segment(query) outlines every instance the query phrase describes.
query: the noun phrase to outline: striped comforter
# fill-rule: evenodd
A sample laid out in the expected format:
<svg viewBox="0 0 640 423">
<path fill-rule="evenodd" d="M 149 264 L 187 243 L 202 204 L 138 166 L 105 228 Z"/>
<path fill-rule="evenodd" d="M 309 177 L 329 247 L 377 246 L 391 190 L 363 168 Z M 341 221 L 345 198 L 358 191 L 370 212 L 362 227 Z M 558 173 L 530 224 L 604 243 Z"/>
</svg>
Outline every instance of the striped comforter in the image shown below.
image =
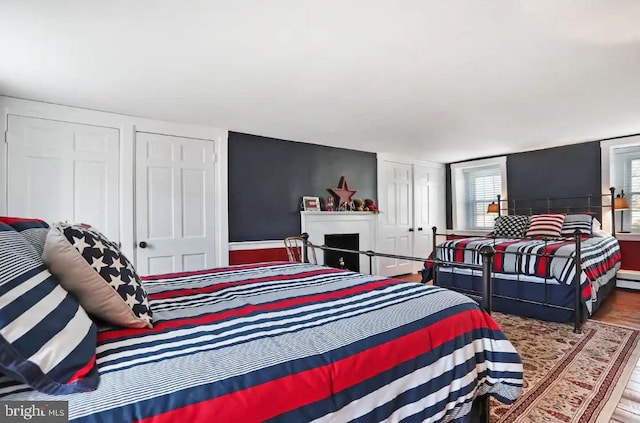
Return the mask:
<svg viewBox="0 0 640 423">
<path fill-rule="evenodd" d="M 575 242 L 570 240 L 509 239 L 491 238 L 476 238 L 451 239 L 438 246 L 438 258 L 450 262 L 481 264 L 481 256 L 478 251 L 485 245 L 493 246 L 496 251 L 493 264 L 494 271 L 501 273 L 515 273 L 546 278 L 554 278 L 564 284 L 572 284 L 575 276 Z M 604 275 L 621 260 L 620 248 L 617 239 L 613 237 L 591 237 L 581 241 L 581 254 L 582 280 L 595 281 Z"/>
<path fill-rule="evenodd" d="M 522 366 L 518 355 L 490 316 L 480 310 L 476 304 L 460 294 L 422 284 L 392 280 L 308 264 L 272 263 L 221 268 L 200 272 L 152 277 L 145 280 L 154 314 L 154 329 L 103 329 L 98 336 L 97 361 L 101 377 L 100 387 L 94 392 L 55 397 L 42 394 L 4 378 L 0 380 L 0 400 L 68 400 L 71 422 L 248 422 L 267 421 L 298 422 L 446 421 L 468 413 L 474 395 L 490 393 L 506 404 L 518 398 L 522 385 Z"/>
<path fill-rule="evenodd" d="M 575 259 L 575 242 L 571 240 L 509 239 L 474 237 L 449 240 L 439 245 L 437 249 L 437 258 L 447 262 L 481 264 L 482 260 L 479 250 L 488 244 L 496 250 L 493 260 L 493 271 L 500 273 L 526 275 L 553 280 L 569 285 L 573 284 L 576 270 Z M 581 262 L 580 277 L 582 302 L 590 315 L 596 289 L 612 277 L 620 266 L 621 256 L 620 247 L 616 237 L 594 237 L 586 238 L 581 241 Z M 423 280 L 431 279 L 432 263 L 426 262 Z"/>
</svg>

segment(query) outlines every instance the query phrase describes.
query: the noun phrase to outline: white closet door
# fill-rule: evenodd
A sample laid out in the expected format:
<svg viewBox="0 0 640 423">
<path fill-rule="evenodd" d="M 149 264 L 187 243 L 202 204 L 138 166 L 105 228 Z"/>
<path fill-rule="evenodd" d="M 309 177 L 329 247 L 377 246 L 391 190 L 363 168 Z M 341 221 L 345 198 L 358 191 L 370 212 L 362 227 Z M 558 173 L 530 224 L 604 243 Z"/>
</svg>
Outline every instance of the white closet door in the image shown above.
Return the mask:
<svg viewBox="0 0 640 423">
<path fill-rule="evenodd" d="M 215 190 L 214 186 L 215 154 L 214 141 L 137 132 L 136 137 L 136 259 L 136 266 L 139 273 L 144 275 L 197 270 L 213 267 L 215 260 L 214 206 Z"/>
<path fill-rule="evenodd" d="M 416 257 L 422 257 L 427 258 L 432 250 L 432 226 L 434 226 L 434 221 L 431 215 L 433 209 L 431 202 L 433 195 L 431 192 L 432 188 L 432 183 L 430 176 L 434 169 L 424 166 L 418 165 L 414 165 L 414 182 L 413 186 L 414 190 L 414 246 L 412 255 Z M 413 271 L 419 271 L 424 267 L 424 263 L 413 262 Z"/>
<path fill-rule="evenodd" d="M 378 248 L 379 252 L 398 255 L 413 256 L 413 229 L 412 168 L 410 164 L 380 161 L 382 178 L 379 182 L 384 185 L 379 190 L 380 196 L 379 207 L 382 212 L 379 217 L 379 235 Z M 386 258 L 379 258 L 379 273 L 384 276 L 391 276 L 410 273 L 414 270 L 412 261 Z"/>
<path fill-rule="evenodd" d="M 94 226 L 115 242 L 119 242 L 119 133 L 118 129 L 28 117 L 9 115 L 7 139 L 8 147 L 8 174 L 7 213 L 14 216 L 43 218 L 47 222 L 62 221 L 89 223 Z"/>
</svg>

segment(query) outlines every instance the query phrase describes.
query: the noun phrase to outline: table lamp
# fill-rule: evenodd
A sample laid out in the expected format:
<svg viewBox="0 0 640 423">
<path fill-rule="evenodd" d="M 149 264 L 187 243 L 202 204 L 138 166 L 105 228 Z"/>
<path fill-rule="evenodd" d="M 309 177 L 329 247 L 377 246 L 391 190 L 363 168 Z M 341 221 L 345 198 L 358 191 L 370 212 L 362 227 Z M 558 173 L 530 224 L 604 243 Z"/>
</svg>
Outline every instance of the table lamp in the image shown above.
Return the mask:
<svg viewBox="0 0 640 423">
<path fill-rule="evenodd" d="M 624 196 L 624 190 L 622 190 L 621 193 L 616 196 L 614 202 L 615 209 L 616 211 L 620 210 L 621 214 L 620 221 L 620 233 L 627 233 L 631 231 L 623 231 L 624 217 L 624 210 L 629 210 L 629 205 L 627 200 Z"/>
</svg>

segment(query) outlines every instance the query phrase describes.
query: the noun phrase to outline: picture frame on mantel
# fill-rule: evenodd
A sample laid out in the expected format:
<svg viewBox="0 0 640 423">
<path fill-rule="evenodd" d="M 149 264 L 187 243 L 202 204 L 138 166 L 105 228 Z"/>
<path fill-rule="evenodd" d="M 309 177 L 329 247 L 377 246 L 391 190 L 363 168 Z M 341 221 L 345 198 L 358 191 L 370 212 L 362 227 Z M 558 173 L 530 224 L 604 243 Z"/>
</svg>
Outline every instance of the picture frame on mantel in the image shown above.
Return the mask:
<svg viewBox="0 0 640 423">
<path fill-rule="evenodd" d="M 304 211 L 321 211 L 320 201 L 319 197 L 307 196 L 303 196 L 303 200 L 302 202 Z"/>
</svg>

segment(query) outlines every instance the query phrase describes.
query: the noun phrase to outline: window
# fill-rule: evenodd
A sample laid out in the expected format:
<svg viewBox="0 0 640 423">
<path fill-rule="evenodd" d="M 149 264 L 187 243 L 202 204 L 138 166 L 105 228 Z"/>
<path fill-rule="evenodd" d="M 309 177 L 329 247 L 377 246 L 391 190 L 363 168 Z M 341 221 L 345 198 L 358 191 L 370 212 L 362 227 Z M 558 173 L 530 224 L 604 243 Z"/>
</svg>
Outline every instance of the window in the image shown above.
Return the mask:
<svg viewBox="0 0 640 423">
<path fill-rule="evenodd" d="M 630 231 L 636 234 L 640 233 L 640 136 L 631 136 L 601 142 L 602 176 L 602 193 L 607 192 L 610 187 L 614 187 L 619 195 L 623 191 L 629 205 L 629 210 L 620 211 L 616 213 L 616 231 L 619 232 L 623 228 L 625 232 Z M 603 216 L 603 230 L 612 231 L 610 223 L 611 217 L 609 210 Z"/>
<path fill-rule="evenodd" d="M 451 164 L 452 179 L 453 215 L 453 228 L 460 230 L 493 230 L 495 215 L 486 213 L 488 204 L 497 200 L 497 195 L 501 194 L 506 199 L 506 157 L 497 158 Z"/>
<path fill-rule="evenodd" d="M 464 174 L 466 191 L 465 193 L 466 215 L 466 228 L 491 228 L 495 217 L 486 213 L 487 207 L 492 201 L 496 201 L 497 195 L 501 193 L 501 177 L 499 168 L 490 167 L 490 168 L 471 169 L 463 171 Z"/>
<path fill-rule="evenodd" d="M 621 213 L 623 228 L 632 232 L 640 232 L 640 145 L 613 148 L 611 152 L 611 170 L 610 168 L 612 186 L 616 187 L 616 194 L 623 194 L 627 199 L 629 206 L 629 210 Z"/>
</svg>

